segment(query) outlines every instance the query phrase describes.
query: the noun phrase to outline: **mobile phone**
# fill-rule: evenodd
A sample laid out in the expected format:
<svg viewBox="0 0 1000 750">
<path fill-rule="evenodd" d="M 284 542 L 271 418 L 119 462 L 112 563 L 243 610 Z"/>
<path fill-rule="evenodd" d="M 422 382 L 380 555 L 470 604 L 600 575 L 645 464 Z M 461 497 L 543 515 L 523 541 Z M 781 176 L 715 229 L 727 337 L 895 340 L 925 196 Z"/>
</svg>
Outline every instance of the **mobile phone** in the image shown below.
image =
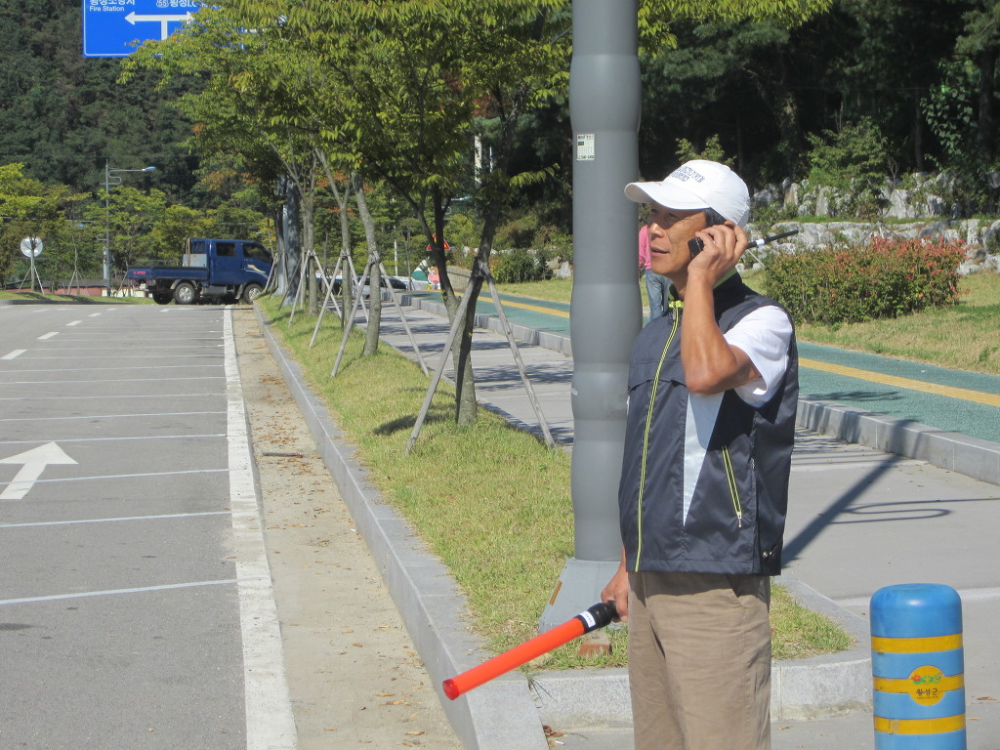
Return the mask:
<svg viewBox="0 0 1000 750">
<path fill-rule="evenodd" d="M 797 228 L 789 231 L 755 240 L 748 243 L 748 248 L 758 248 L 773 241 L 795 235 L 800 231 Z M 704 249 L 704 243 L 701 239 L 696 237 L 689 240 L 688 245 L 692 260 Z"/>
</svg>

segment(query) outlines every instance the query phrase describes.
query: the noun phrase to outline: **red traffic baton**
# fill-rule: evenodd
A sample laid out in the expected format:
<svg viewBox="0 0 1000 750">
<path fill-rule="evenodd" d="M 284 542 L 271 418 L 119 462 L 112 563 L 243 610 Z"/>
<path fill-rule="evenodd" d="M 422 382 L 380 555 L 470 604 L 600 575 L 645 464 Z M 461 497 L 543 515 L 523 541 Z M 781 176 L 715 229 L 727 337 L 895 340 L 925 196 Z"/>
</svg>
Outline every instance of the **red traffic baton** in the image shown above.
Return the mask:
<svg viewBox="0 0 1000 750">
<path fill-rule="evenodd" d="M 454 700 L 463 694 L 572 640 L 609 624 L 617 617 L 617 611 L 613 602 L 595 604 L 566 622 L 469 670 L 443 682 L 443 691 L 449 699 Z"/>
</svg>

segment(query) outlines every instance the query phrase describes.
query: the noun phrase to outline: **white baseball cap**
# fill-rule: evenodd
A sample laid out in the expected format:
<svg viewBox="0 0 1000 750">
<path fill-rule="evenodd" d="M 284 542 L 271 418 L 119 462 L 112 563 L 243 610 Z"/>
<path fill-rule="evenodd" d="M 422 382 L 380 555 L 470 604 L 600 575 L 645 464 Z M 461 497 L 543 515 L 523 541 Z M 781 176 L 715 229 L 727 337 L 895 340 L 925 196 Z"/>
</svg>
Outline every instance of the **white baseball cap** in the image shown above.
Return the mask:
<svg viewBox="0 0 1000 750">
<path fill-rule="evenodd" d="M 687 162 L 672 172 L 662 182 L 632 182 L 625 187 L 625 196 L 638 203 L 654 202 L 668 208 L 690 210 L 711 208 L 723 217 L 742 227 L 746 225 L 749 215 L 749 191 L 744 181 L 728 167 L 716 162 L 704 160 L 693 160 Z"/>
</svg>

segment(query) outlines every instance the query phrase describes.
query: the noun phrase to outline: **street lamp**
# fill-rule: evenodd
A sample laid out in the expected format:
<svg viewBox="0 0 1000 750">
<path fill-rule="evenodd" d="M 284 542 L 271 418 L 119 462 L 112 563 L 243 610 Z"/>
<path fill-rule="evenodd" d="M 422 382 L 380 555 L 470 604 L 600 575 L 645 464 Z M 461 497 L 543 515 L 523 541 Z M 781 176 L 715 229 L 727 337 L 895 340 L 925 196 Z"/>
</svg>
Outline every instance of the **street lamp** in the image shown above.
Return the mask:
<svg viewBox="0 0 1000 750">
<path fill-rule="evenodd" d="M 122 181 L 122 177 L 112 176 L 118 173 L 135 172 L 147 172 L 155 170 L 156 166 L 150 166 L 140 169 L 111 169 L 108 161 L 106 159 L 105 172 L 105 193 L 106 215 L 104 258 L 104 278 L 106 289 L 106 293 L 109 298 L 112 296 L 111 269 L 110 226 L 110 188 L 111 184 L 119 185 Z"/>
</svg>

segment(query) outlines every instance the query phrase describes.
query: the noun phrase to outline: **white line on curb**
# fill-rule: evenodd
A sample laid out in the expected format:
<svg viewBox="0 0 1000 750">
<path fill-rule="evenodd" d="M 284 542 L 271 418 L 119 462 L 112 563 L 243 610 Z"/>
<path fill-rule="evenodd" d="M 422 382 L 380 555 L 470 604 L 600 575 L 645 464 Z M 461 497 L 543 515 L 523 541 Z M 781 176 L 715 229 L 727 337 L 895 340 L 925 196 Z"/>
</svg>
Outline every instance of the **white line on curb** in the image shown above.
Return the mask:
<svg viewBox="0 0 1000 750">
<path fill-rule="evenodd" d="M 224 313 L 225 369 L 227 377 L 229 466 L 230 470 L 230 503 L 237 560 L 237 576 L 243 639 L 247 750 L 294 750 L 298 742 L 285 673 L 281 637 L 263 536 L 263 527 L 252 470 L 250 445 L 232 330 L 232 311 L 227 309 Z"/>
</svg>

